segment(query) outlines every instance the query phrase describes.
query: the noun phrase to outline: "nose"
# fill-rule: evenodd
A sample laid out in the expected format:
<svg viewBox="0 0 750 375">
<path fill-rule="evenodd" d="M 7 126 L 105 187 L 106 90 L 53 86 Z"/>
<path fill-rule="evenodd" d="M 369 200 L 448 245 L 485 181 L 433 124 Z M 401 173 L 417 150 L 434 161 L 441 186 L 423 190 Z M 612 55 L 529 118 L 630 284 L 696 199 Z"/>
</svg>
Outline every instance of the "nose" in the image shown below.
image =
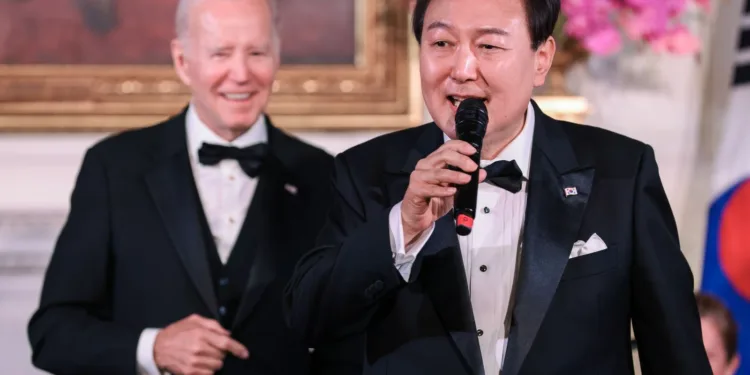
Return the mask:
<svg viewBox="0 0 750 375">
<path fill-rule="evenodd" d="M 466 47 L 459 47 L 456 52 L 453 67 L 451 74 L 451 78 L 459 83 L 476 80 L 478 77 L 478 66 L 476 56 L 470 48 Z"/>
<path fill-rule="evenodd" d="M 248 58 L 246 56 L 238 55 L 232 61 L 230 68 L 230 78 L 237 83 L 245 83 L 250 80 L 250 70 Z"/>
</svg>

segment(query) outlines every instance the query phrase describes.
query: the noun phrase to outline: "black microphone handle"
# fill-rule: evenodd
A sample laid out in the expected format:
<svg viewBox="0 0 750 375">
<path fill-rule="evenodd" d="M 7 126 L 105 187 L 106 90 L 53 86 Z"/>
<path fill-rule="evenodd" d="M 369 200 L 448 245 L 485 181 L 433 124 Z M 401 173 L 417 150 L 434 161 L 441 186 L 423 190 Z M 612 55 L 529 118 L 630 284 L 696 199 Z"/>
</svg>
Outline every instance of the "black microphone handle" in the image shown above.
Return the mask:
<svg viewBox="0 0 750 375">
<path fill-rule="evenodd" d="M 470 173 L 471 178 L 469 182 L 463 185 L 458 185 L 456 194 L 454 198 L 454 219 L 456 219 L 456 231 L 458 235 L 465 236 L 470 234 L 473 226 L 473 221 L 475 217 L 479 174 L 479 168 L 477 168 L 474 172 Z M 465 139 L 461 139 L 472 145 L 478 151 L 469 157 L 479 166 L 481 150 L 481 137 L 469 136 Z"/>
</svg>

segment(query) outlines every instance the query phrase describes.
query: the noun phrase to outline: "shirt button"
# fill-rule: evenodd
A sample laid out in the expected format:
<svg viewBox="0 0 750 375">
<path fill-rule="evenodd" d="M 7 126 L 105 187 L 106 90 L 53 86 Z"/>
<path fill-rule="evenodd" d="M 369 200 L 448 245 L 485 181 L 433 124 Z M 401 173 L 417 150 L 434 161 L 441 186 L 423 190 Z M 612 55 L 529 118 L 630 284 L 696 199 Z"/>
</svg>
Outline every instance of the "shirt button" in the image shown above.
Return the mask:
<svg viewBox="0 0 750 375">
<path fill-rule="evenodd" d="M 486 272 L 488 268 L 486 265 L 481 265 L 479 268 L 480 271 L 482 272 Z"/>
<path fill-rule="evenodd" d="M 234 218 L 230 217 L 229 218 L 228 220 L 230 224 L 234 224 L 235 222 Z"/>
<path fill-rule="evenodd" d="M 477 335 L 481 337 L 483 334 L 483 330 L 479 329 L 477 331 Z"/>
<path fill-rule="evenodd" d="M 223 316 L 226 314 L 226 308 L 224 306 L 220 306 L 222 307 L 219 307 L 219 314 Z"/>
<path fill-rule="evenodd" d="M 488 207 L 484 207 L 483 210 L 484 213 L 486 214 L 490 213 L 490 209 Z"/>
<path fill-rule="evenodd" d="M 235 176 L 233 175 L 229 175 L 228 179 L 231 181 L 234 181 L 235 180 Z"/>
</svg>

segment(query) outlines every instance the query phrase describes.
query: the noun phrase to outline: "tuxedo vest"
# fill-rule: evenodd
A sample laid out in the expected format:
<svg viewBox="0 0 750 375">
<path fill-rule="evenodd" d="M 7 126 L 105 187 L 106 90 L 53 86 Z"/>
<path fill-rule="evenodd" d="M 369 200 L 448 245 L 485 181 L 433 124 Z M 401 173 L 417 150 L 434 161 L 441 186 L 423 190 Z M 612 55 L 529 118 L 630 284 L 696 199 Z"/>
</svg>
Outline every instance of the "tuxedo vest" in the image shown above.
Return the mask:
<svg viewBox="0 0 750 375">
<path fill-rule="evenodd" d="M 205 254 L 209 267 L 218 306 L 215 307 L 219 313 L 221 325 L 228 330 L 232 328 L 241 300 L 245 293 L 253 258 L 254 247 L 252 229 L 248 227 L 251 220 L 244 219 L 242 227 L 227 262 L 222 264 L 220 257 L 202 206 L 198 204 L 200 212 L 199 216 L 203 233 Z"/>
</svg>

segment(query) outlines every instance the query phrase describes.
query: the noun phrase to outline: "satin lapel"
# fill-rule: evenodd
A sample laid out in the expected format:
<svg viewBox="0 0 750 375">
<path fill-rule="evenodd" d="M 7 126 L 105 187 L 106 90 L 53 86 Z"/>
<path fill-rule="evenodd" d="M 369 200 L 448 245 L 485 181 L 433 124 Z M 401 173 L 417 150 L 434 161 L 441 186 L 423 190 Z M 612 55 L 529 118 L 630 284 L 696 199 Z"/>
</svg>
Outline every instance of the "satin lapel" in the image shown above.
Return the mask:
<svg viewBox="0 0 750 375">
<path fill-rule="evenodd" d="M 433 123 L 423 126 L 423 130 L 417 137 L 412 148 L 407 151 L 406 154 L 392 154 L 385 164 L 385 191 L 387 195 L 382 203 L 385 205 L 393 205 L 401 201 L 408 186 L 410 175 L 414 170 L 418 161 L 424 158 L 437 149 L 443 142 L 443 132 Z"/>
<path fill-rule="evenodd" d="M 410 275 L 410 282 L 419 282 L 429 297 L 441 322 L 456 350 L 463 357 L 466 370 L 468 374 L 481 374 L 483 366 L 464 265 L 456 233 L 455 224 L 451 214 L 447 214 L 437 221 L 433 233 L 412 267 Z M 442 131 L 434 124 L 428 124 L 417 138 L 412 149 L 408 151 L 405 157 L 392 159 L 387 162 L 386 171 L 390 174 L 386 189 L 388 195 L 387 202 L 391 205 L 401 201 L 409 182 L 409 177 L 419 160 L 427 156 L 439 147 L 444 141 Z"/>
<path fill-rule="evenodd" d="M 277 176 L 278 172 L 272 170 L 261 175 L 243 226 L 243 231 L 250 231 L 252 239 L 252 249 L 234 249 L 238 251 L 244 250 L 252 252 L 251 266 L 244 294 L 240 302 L 234 323 L 235 327 L 243 322 L 252 312 L 264 291 L 275 278 L 277 266 L 274 249 L 275 228 L 283 227 L 284 221 L 279 219 L 280 212 L 288 205 L 280 201 L 285 192 Z"/>
<path fill-rule="evenodd" d="M 205 240 L 200 223 L 199 201 L 185 143 L 184 118 L 181 123 L 168 124 L 171 128 L 167 133 L 169 139 L 165 141 L 168 145 L 166 154 L 157 158 L 155 167 L 145 175 L 145 180 L 164 225 L 183 264 L 206 306 L 215 318 L 219 319 L 217 308 L 217 299 L 215 294 L 205 251 Z"/>
<path fill-rule="evenodd" d="M 567 136 L 556 121 L 543 114 L 534 103 L 536 111 L 536 121 L 528 190 L 526 218 L 514 309 L 508 347 L 502 371 L 502 375 L 517 375 L 534 340 L 555 293 L 577 235 L 593 183 L 595 170 L 587 160 L 579 160 Z M 564 192 L 567 187 L 575 187 L 577 194 L 566 197 Z"/>
<path fill-rule="evenodd" d="M 413 283 L 415 274 L 419 273 L 419 281 L 423 286 L 429 297 L 436 311 L 456 350 L 461 353 L 464 360 L 464 365 L 468 374 L 483 374 L 483 366 L 479 344 L 464 264 L 456 233 L 455 224 L 451 214 L 447 214 L 437 221 L 434 231 L 420 255 L 422 262 L 415 262 L 411 275 Z"/>
<path fill-rule="evenodd" d="M 278 252 L 285 250 L 280 247 L 284 236 L 288 234 L 288 226 L 292 221 L 290 216 L 298 214 L 303 207 L 302 200 L 306 199 L 304 190 L 292 193 L 286 189 L 285 185 L 297 186 L 296 182 L 292 181 L 282 159 L 289 156 L 285 145 L 286 136 L 273 126 L 271 120 L 267 118 L 267 124 L 271 154 L 261 175 L 243 226 L 243 231 L 249 231 L 252 239 L 252 256 L 250 269 L 245 291 L 238 307 L 238 311 L 233 324 L 233 328 L 243 323 L 251 314 L 265 291 L 276 278 L 278 265 Z"/>
<path fill-rule="evenodd" d="M 404 154 L 393 153 L 386 161 L 385 166 L 386 173 L 404 174 L 408 176 L 415 168 L 418 161 L 432 153 L 443 144 L 443 132 L 433 123 L 422 125 L 421 131 L 414 139 L 413 147 Z"/>
</svg>

